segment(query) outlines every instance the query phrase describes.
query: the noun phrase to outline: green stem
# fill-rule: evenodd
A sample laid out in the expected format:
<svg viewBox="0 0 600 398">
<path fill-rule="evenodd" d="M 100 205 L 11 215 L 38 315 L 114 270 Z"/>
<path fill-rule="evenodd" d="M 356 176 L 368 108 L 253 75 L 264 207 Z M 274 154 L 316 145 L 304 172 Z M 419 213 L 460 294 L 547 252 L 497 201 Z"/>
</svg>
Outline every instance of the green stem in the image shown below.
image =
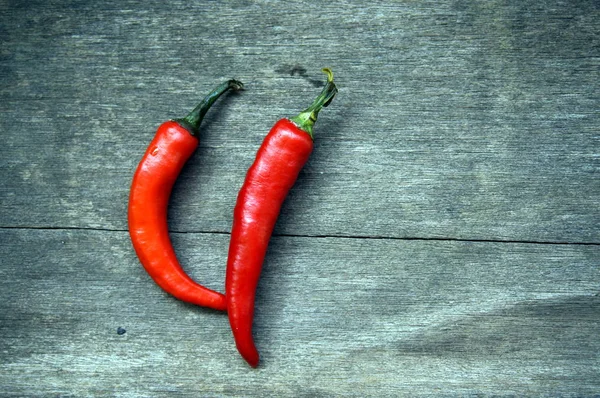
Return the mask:
<svg viewBox="0 0 600 398">
<path fill-rule="evenodd" d="M 232 79 L 222 83 L 218 86 L 205 97 L 200 104 L 199 104 L 184 118 L 174 120 L 188 130 L 192 136 L 198 137 L 200 125 L 204 117 L 210 108 L 220 96 L 230 89 L 234 89 L 236 91 L 243 89 L 243 83 Z"/>
<path fill-rule="evenodd" d="M 317 119 L 319 111 L 324 107 L 327 107 L 333 99 L 338 90 L 333 80 L 333 72 L 328 68 L 323 68 L 322 71 L 327 74 L 328 77 L 326 86 L 324 87 L 322 91 L 312 104 L 305 110 L 296 116 L 290 119 L 293 122 L 301 129 L 309 134 L 312 140 L 313 136 L 313 127 Z"/>
</svg>

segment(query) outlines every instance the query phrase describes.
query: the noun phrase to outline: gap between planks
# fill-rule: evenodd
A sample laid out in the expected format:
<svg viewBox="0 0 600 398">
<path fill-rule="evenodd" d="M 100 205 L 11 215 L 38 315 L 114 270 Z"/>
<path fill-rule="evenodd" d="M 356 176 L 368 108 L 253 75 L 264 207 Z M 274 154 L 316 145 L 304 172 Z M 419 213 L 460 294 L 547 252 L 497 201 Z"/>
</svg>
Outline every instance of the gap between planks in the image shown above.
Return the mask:
<svg viewBox="0 0 600 398">
<path fill-rule="evenodd" d="M 448 237 L 396 237 L 390 236 L 348 235 L 326 234 L 321 235 L 311 234 L 272 234 L 273 237 L 307 238 L 324 239 L 350 239 L 373 240 L 423 241 L 458 242 L 491 243 L 522 244 L 547 245 L 569 245 L 592 246 L 600 246 L 600 242 L 576 242 L 554 241 L 521 240 L 499 239 L 458 238 Z M 0 226 L 0 230 L 73 230 L 107 232 L 129 232 L 124 229 L 119 229 L 88 227 L 59 227 L 37 226 Z M 169 233 L 174 234 L 207 234 L 230 235 L 230 232 L 220 231 L 199 230 L 183 231 L 176 231 L 170 230 Z"/>
</svg>

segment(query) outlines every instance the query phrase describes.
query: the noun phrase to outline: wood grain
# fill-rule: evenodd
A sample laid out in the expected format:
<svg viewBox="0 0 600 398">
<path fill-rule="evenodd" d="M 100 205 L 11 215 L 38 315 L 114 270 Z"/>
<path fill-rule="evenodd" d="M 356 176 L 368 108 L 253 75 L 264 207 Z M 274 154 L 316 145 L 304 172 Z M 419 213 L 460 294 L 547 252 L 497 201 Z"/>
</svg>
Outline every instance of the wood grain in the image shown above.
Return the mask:
<svg viewBox="0 0 600 398">
<path fill-rule="evenodd" d="M 0 396 L 241 396 L 596 395 L 600 390 L 599 329 L 600 241 L 600 86 L 600 7 L 592 1 L 338 1 L 319 4 L 303 1 L 162 2 L 130 0 L 112 4 L 82 0 L 0 1 L 0 259 Z M 322 111 L 315 129 L 315 150 L 283 208 L 268 255 L 258 294 L 256 334 L 263 361 L 258 371 L 250 371 L 236 354 L 224 315 L 184 305 L 162 293 L 143 272 L 129 244 L 126 220 L 127 198 L 133 171 L 161 121 L 184 115 L 217 83 L 234 76 L 246 83 L 247 91 L 222 98 L 207 115 L 199 148 L 175 185 L 168 219 L 178 255 L 191 275 L 212 288 L 221 289 L 235 198 L 262 138 L 277 119 L 294 116 L 312 101 L 326 78 L 318 71 L 325 66 L 333 68 L 340 91 L 330 107 Z"/>
</svg>

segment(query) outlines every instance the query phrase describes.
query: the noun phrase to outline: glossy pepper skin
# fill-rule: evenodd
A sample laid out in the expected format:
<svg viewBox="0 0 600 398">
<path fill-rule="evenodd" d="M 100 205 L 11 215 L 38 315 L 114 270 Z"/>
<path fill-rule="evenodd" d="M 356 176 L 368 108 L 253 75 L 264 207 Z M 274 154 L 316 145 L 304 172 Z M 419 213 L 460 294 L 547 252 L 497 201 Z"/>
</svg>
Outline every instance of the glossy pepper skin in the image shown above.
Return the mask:
<svg viewBox="0 0 600 398">
<path fill-rule="evenodd" d="M 239 81 L 231 80 L 216 87 L 186 118 L 168 121 L 160 125 L 154 137 L 142 158 L 133 177 L 130 193 L 128 209 L 128 221 L 131 240 L 136 253 L 142 265 L 155 282 L 164 290 L 182 301 L 219 310 L 226 310 L 226 301 L 224 295 L 201 285 L 190 278 L 182 268 L 176 256 L 168 233 L 167 210 L 172 188 L 180 172 L 199 144 L 198 136 L 200 123 L 211 105 L 228 89 L 240 89 L 244 86 Z"/>
<path fill-rule="evenodd" d="M 270 130 L 259 149 L 254 162 L 248 171 L 235 206 L 226 273 L 226 285 L 227 311 L 237 349 L 250 366 L 257 367 L 259 362 L 259 354 L 256 348 L 252 334 L 255 294 L 269 241 L 283 202 L 313 150 L 312 127 L 321 108 L 327 106 L 337 92 L 330 69 L 323 69 L 328 75 L 328 82 L 322 93 L 308 109 L 292 119 L 280 119 Z"/>
</svg>

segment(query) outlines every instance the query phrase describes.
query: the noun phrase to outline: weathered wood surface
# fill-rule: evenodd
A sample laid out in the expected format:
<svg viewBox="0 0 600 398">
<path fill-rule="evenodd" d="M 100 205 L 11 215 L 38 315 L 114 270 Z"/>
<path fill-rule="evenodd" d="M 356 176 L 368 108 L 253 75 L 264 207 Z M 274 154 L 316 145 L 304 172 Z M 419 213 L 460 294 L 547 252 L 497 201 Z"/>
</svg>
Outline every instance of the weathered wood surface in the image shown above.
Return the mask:
<svg viewBox="0 0 600 398">
<path fill-rule="evenodd" d="M 600 393 L 600 109 L 600 8 L 596 1 L 382 2 L 184 2 L 1 1 L 0 6 L 0 172 L 0 391 L 2 396 L 208 396 L 557 395 L 592 396 Z M 225 315 L 183 304 L 161 292 L 139 266 L 126 233 L 126 203 L 132 172 L 159 123 L 187 112 L 214 84 L 233 76 L 245 82 L 248 90 L 222 99 L 208 115 L 199 148 L 175 187 L 169 219 L 177 254 L 193 278 L 221 291 L 235 197 L 261 140 L 276 119 L 294 115 L 313 99 L 325 79 L 318 69 L 332 66 L 341 93 L 321 115 L 315 130 L 315 151 L 286 202 L 267 257 L 258 293 L 255 333 L 262 360 L 259 370 L 250 370 L 237 355 Z"/>
</svg>

